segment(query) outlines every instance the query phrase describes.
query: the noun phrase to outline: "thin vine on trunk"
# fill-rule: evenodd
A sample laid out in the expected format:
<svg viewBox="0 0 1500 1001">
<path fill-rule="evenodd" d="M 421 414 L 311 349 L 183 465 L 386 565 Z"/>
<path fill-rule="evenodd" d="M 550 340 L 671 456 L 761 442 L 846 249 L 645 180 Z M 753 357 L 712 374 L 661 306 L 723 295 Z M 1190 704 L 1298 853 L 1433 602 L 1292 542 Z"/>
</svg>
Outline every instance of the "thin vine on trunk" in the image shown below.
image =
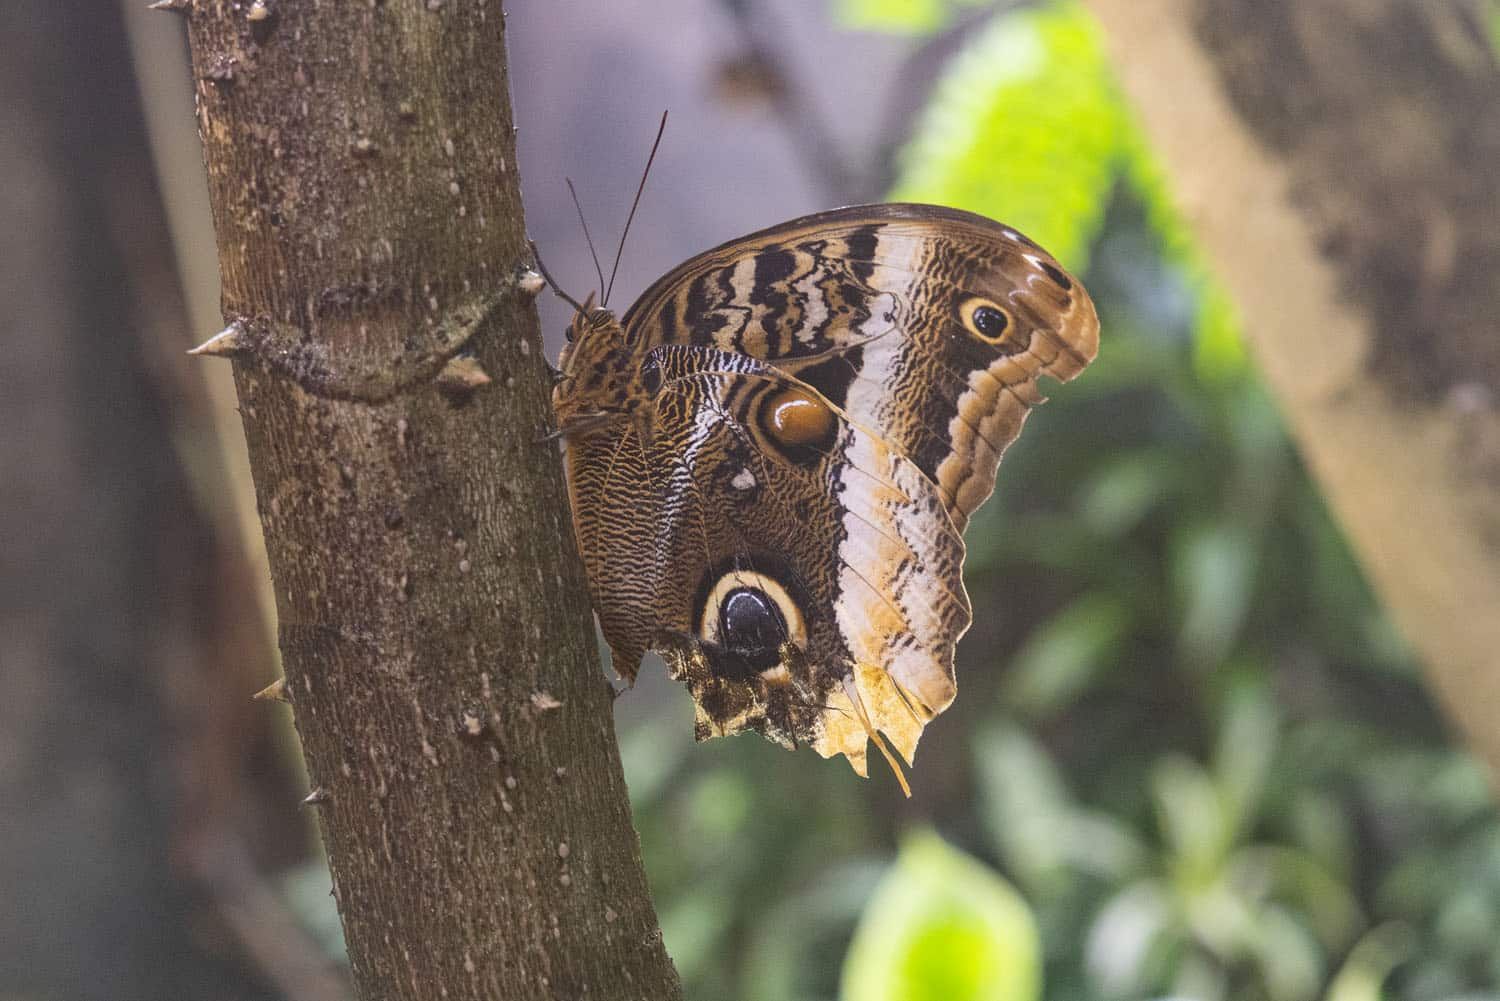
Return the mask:
<svg viewBox="0 0 1500 1001">
<path fill-rule="evenodd" d="M 527 259 L 506 73 L 503 14 L 499 0 L 411 0 L 321 5 L 263 0 L 166 0 L 188 17 L 201 134 L 218 239 L 226 330 L 204 353 L 231 355 L 274 581 L 286 683 L 307 760 L 358 992 L 363 999 L 679 998 L 645 881 L 613 731 L 610 688 L 602 677 L 556 449 L 546 441 L 549 386 L 533 304 L 517 279 Z"/>
</svg>

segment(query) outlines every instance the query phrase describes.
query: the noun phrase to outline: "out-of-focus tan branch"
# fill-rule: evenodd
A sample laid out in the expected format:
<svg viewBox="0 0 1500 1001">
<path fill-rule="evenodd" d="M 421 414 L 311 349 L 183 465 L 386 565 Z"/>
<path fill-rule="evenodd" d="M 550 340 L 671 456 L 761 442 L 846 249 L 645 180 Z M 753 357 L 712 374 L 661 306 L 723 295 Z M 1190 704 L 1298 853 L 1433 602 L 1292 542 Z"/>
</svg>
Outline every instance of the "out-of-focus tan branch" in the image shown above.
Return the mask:
<svg viewBox="0 0 1500 1001">
<path fill-rule="evenodd" d="M 1089 0 L 1107 33 L 1125 89 L 1174 184 L 1181 209 L 1242 311 L 1255 356 L 1280 400 L 1304 454 L 1375 587 L 1425 662 L 1431 683 L 1468 742 L 1500 779 L 1500 351 L 1493 324 L 1500 313 L 1500 286 L 1478 262 L 1500 260 L 1500 176 L 1491 157 L 1500 145 L 1493 109 L 1500 99 L 1494 55 L 1477 39 L 1460 6 L 1403 1 L 1380 5 L 1343 0 L 1307 4 L 1229 0 Z"/>
</svg>

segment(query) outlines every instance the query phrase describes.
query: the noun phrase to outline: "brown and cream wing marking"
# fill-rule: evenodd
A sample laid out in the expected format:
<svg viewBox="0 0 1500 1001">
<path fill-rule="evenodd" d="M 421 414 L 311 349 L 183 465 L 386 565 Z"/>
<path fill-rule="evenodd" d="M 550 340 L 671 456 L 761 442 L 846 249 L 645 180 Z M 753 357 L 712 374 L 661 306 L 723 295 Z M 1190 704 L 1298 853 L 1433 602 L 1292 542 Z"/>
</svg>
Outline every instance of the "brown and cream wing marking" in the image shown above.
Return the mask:
<svg viewBox="0 0 1500 1001">
<path fill-rule="evenodd" d="M 633 305 L 622 320 L 627 340 L 640 352 L 657 343 L 686 343 L 765 360 L 818 390 L 823 397 L 906 456 L 933 481 L 959 531 L 991 491 L 1002 451 L 1017 437 L 1030 408 L 1043 400 L 1038 384 L 1041 374 L 1065 381 L 1077 375 L 1097 353 L 1098 321 L 1089 295 L 1047 253 L 1016 231 L 978 215 L 931 205 L 892 204 L 850 207 L 812 215 L 730 242 L 691 259 L 661 278 Z"/>
<path fill-rule="evenodd" d="M 826 756 L 842 752 L 864 774 L 867 739 L 880 730 L 909 761 L 924 724 L 952 701 L 954 646 L 972 618 L 961 582 L 963 544 L 934 485 L 912 462 L 805 384 L 746 355 L 678 344 L 653 348 L 644 364 L 653 404 L 643 474 L 659 504 L 652 522 L 621 514 L 633 524 L 654 523 L 654 554 L 643 561 L 635 550 L 602 550 L 606 578 L 635 577 L 652 595 L 653 631 L 624 641 L 664 649 L 673 675 L 687 684 L 698 707 L 698 736 L 705 737 L 752 729 L 784 743 L 808 742 Z"/>
</svg>

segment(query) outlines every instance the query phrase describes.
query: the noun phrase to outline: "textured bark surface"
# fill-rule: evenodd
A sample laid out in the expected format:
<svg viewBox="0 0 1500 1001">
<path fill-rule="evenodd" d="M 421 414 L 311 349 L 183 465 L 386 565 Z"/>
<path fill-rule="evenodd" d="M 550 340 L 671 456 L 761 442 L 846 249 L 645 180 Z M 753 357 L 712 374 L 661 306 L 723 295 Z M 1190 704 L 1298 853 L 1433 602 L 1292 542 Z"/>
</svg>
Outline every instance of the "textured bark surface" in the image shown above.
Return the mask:
<svg viewBox="0 0 1500 1001">
<path fill-rule="evenodd" d="M 610 689 L 600 673 L 581 567 L 575 555 L 556 446 L 540 441 L 548 429 L 548 388 L 533 304 L 513 283 L 526 257 L 506 79 L 503 17 L 499 2 L 412 0 L 330 5 L 195 0 L 189 20 L 199 118 L 219 246 L 225 317 L 242 332 L 235 374 L 273 576 L 287 684 L 306 754 L 357 987 L 362 998 L 671 998 L 680 995 L 647 892 L 613 733 Z M 443 359 L 464 349 L 493 381 L 468 390 L 442 386 Z"/>
<path fill-rule="evenodd" d="M 1293 427 L 1299 443 L 1376 587 L 1428 667 L 1435 691 L 1500 782 L 1500 531 L 1500 283 L 1500 66 L 1483 26 L 1484 5 L 1358 0 L 1090 0 L 1108 33 L 1122 78 L 1206 252 L 1243 310 L 1252 346 Z"/>
</svg>

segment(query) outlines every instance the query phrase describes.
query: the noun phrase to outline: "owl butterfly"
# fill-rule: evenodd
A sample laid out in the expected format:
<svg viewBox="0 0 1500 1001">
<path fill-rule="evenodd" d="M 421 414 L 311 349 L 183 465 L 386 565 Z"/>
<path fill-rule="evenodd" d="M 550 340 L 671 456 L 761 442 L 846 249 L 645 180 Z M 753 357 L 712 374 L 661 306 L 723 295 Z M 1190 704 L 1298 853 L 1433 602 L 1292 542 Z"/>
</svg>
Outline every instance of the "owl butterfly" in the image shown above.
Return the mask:
<svg viewBox="0 0 1500 1001">
<path fill-rule="evenodd" d="M 633 681 L 645 651 L 657 649 L 695 700 L 698 739 L 752 730 L 789 747 L 805 742 L 825 757 L 842 753 L 862 776 L 871 738 L 906 787 L 890 746 L 910 764 L 920 733 L 954 698 L 953 648 L 972 620 L 961 577 L 968 516 L 992 493 L 997 465 L 1040 395 L 1040 376 L 1069 381 L 1096 356 L 1099 324 L 1090 297 L 1044 250 L 1011 228 L 967 212 L 929 205 L 889 204 L 835 209 L 774 226 L 694 256 L 658 280 L 619 318 L 587 301 L 572 318 L 553 401 L 566 456 L 574 522 L 601 626 L 619 674 Z"/>
</svg>

